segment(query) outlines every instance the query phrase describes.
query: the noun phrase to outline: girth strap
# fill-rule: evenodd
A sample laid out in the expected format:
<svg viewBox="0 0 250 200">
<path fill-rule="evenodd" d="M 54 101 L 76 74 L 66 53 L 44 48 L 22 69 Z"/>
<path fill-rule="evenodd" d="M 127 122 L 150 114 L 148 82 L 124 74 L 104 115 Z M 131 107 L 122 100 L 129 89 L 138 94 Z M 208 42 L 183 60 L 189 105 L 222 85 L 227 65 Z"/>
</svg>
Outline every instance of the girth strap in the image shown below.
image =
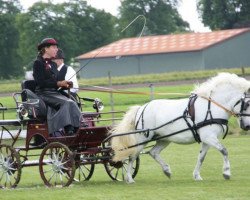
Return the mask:
<svg viewBox="0 0 250 200">
<path fill-rule="evenodd" d="M 197 131 L 195 123 L 195 109 L 194 105 L 196 100 L 198 97 L 198 95 L 196 94 L 192 94 L 189 98 L 188 106 L 184 112 L 183 115 L 183 117 L 187 125 L 192 133 L 194 138 L 196 142 L 200 143 L 201 142 L 200 137 Z M 189 117 L 193 123 L 193 125 L 190 124 L 187 119 Z"/>
<path fill-rule="evenodd" d="M 206 98 L 208 101 L 207 112 L 204 121 L 200 122 L 196 124 L 195 121 L 195 105 L 194 107 L 195 102 L 198 97 L 198 95 L 196 94 L 192 94 L 189 99 L 188 106 L 186 110 L 184 112 L 183 117 L 186 122 L 187 125 L 191 131 L 193 135 L 195 140 L 199 143 L 201 142 L 200 137 L 197 131 L 201 128 L 209 125 L 216 124 L 221 125 L 222 128 L 225 133 L 223 137 L 223 139 L 225 138 L 228 132 L 228 120 L 224 119 L 217 119 L 219 118 L 214 119 L 211 112 L 211 100 L 210 98 Z M 193 125 L 190 124 L 187 119 L 188 117 L 190 118 L 193 124 Z M 223 126 L 223 125 L 226 126 L 226 131 Z"/>
</svg>

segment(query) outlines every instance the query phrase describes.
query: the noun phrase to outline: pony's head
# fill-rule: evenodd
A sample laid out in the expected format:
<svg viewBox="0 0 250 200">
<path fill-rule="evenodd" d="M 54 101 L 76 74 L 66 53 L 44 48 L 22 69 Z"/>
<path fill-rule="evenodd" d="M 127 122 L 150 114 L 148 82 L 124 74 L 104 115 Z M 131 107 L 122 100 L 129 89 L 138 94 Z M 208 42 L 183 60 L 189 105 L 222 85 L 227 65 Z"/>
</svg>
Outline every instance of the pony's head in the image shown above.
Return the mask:
<svg viewBox="0 0 250 200">
<path fill-rule="evenodd" d="M 244 93 L 244 94 L 240 101 L 239 102 L 240 105 L 239 120 L 240 127 L 244 130 L 250 130 L 250 87 L 247 92 L 248 93 Z"/>
</svg>

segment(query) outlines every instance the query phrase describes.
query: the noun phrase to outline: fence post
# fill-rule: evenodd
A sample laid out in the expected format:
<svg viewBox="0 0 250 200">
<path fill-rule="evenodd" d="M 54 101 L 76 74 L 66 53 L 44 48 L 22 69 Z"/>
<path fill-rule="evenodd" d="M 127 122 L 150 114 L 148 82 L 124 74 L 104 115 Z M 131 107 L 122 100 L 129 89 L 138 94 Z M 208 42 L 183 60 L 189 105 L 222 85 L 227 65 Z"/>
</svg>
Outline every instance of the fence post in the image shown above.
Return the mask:
<svg viewBox="0 0 250 200">
<path fill-rule="evenodd" d="M 149 85 L 150 89 L 150 100 L 154 100 L 154 85 L 152 84 Z"/>
<path fill-rule="evenodd" d="M 245 75 L 245 68 L 243 67 L 241 67 L 241 71 L 243 76 Z"/>
<path fill-rule="evenodd" d="M 112 125 L 114 125 L 114 119 L 113 121 L 114 117 L 114 104 L 113 93 L 114 92 L 110 91 L 110 101 L 111 111 L 112 113 L 111 114 L 112 118 L 111 116 L 112 120 Z M 109 88 L 113 89 L 112 88 L 112 80 L 110 71 L 108 72 L 109 84 Z"/>
</svg>

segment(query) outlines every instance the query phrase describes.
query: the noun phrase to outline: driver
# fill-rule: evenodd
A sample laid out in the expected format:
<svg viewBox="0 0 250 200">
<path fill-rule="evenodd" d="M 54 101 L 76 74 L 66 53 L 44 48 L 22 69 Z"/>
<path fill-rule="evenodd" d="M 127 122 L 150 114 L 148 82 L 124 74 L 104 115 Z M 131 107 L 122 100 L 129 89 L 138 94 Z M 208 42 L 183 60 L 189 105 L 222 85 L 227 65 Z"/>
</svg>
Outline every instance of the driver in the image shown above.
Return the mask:
<svg viewBox="0 0 250 200">
<path fill-rule="evenodd" d="M 56 40 L 52 38 L 45 38 L 37 45 L 38 53 L 37 59 L 34 61 L 33 68 L 33 74 L 36 85 L 36 93 L 45 103 L 48 106 L 47 119 L 49 133 L 52 134 L 60 129 L 64 127 L 65 132 L 68 136 L 74 134 L 79 127 L 80 123 L 81 113 L 76 103 L 72 100 L 61 94 L 58 90 L 59 88 L 68 89 L 72 86 L 72 82 L 64 80 L 58 82 L 58 74 L 57 67 L 55 63 L 50 60 L 56 57 L 58 49 L 58 44 Z"/>
</svg>

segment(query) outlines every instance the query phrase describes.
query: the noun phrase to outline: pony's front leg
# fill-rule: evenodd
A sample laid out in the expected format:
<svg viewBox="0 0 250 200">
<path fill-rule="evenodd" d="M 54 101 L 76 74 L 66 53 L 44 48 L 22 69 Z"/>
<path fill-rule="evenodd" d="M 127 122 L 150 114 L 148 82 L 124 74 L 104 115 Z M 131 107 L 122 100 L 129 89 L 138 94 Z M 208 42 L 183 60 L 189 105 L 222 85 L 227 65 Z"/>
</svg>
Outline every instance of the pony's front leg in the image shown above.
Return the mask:
<svg viewBox="0 0 250 200">
<path fill-rule="evenodd" d="M 130 184 L 135 182 L 132 176 L 133 172 L 133 164 L 136 159 L 139 155 L 139 153 L 131 157 L 129 157 L 128 164 L 126 171 L 125 179 L 126 183 Z"/>
<path fill-rule="evenodd" d="M 168 146 L 170 142 L 162 141 L 158 140 L 156 143 L 156 145 L 151 149 L 149 153 L 152 157 L 155 160 L 160 164 L 163 170 L 164 174 L 170 178 L 171 178 L 171 171 L 170 166 L 166 163 L 164 161 L 160 156 L 160 152 L 166 147 Z"/>
<path fill-rule="evenodd" d="M 197 162 L 195 168 L 193 172 L 193 178 L 196 180 L 203 180 L 201 176 L 200 175 L 200 171 L 201 167 L 206 155 L 209 148 L 209 145 L 208 145 L 204 143 L 202 143 L 200 152 L 198 156 Z"/>
<path fill-rule="evenodd" d="M 230 169 L 230 163 L 228 157 L 228 152 L 226 148 L 219 142 L 218 138 L 211 138 L 207 139 L 206 143 L 211 146 L 215 148 L 220 152 L 221 152 L 221 153 L 223 157 L 223 177 L 226 179 L 230 179 L 231 174 Z"/>
</svg>

